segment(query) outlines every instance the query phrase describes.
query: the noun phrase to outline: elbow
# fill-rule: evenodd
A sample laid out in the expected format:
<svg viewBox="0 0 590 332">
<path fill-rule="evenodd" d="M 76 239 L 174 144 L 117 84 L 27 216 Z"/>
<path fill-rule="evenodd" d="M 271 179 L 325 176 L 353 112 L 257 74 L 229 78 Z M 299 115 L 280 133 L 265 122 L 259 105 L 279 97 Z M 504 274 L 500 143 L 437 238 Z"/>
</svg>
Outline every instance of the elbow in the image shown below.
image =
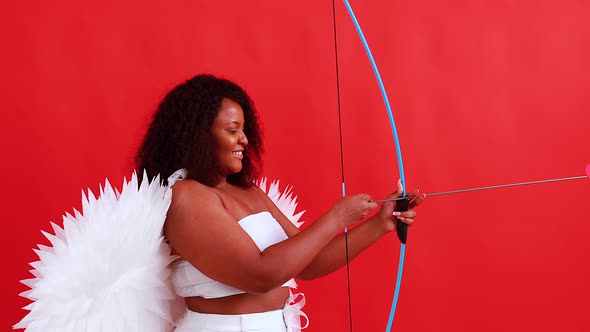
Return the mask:
<svg viewBox="0 0 590 332">
<path fill-rule="evenodd" d="M 258 276 L 251 279 L 254 281 L 242 289 L 244 291 L 248 293 L 257 294 L 262 294 L 267 293 L 282 286 L 284 284 L 275 278 L 271 277 L 262 276 Z"/>
<path fill-rule="evenodd" d="M 248 293 L 262 294 L 267 293 L 281 287 L 289 280 L 293 278 L 304 279 L 299 277 L 293 269 L 293 267 L 286 264 L 281 264 L 273 262 L 271 265 L 266 262 L 263 264 L 250 264 L 246 274 L 241 277 L 242 281 L 247 281 L 242 286 L 242 290 Z M 316 278 L 301 270 L 300 273 L 310 277 L 309 279 Z"/>
<path fill-rule="evenodd" d="M 315 264 L 310 264 L 303 270 L 294 277 L 301 280 L 311 280 L 319 278 L 332 273 L 339 269 L 339 267 L 334 265 L 326 266 Z"/>
<path fill-rule="evenodd" d="M 277 287 L 272 284 L 268 284 L 260 282 L 258 282 L 253 285 L 250 286 L 249 289 L 245 290 L 247 293 L 254 294 L 264 294 L 269 292 L 276 288 Z"/>
<path fill-rule="evenodd" d="M 302 271 L 294 277 L 297 279 L 302 280 L 312 280 L 322 276 L 320 275 L 319 275 L 313 272 L 314 271 L 308 271 L 307 269 Z"/>
</svg>

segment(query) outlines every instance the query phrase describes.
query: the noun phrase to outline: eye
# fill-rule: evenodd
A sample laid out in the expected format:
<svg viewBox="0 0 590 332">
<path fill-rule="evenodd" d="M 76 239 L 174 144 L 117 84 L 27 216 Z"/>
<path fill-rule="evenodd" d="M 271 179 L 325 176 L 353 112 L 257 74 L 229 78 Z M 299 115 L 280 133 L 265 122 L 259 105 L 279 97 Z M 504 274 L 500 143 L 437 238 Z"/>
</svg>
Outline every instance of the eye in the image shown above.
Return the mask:
<svg viewBox="0 0 590 332">
<path fill-rule="evenodd" d="M 245 134 L 244 129 L 229 129 L 227 130 L 230 134 L 235 135 L 240 133 L 240 131 Z"/>
</svg>

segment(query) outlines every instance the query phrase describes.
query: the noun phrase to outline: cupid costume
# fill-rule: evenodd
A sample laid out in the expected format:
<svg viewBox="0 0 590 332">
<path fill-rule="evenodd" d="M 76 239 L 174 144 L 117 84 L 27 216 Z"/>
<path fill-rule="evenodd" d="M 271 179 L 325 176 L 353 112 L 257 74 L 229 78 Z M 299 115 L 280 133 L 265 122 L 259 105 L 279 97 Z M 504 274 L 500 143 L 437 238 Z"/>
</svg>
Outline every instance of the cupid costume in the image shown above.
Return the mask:
<svg viewBox="0 0 590 332">
<path fill-rule="evenodd" d="M 124 180 L 121 192 L 114 190 L 107 180 L 98 197 L 88 190 L 88 195 L 83 194 L 82 213 L 74 210 L 73 216 L 67 212 L 63 219 L 63 228 L 51 222 L 54 234 L 42 232 L 50 240 L 51 246 L 38 245 L 39 261 L 31 263 L 34 278 L 21 281 L 31 289 L 20 294 L 33 302 L 23 309 L 31 311 L 13 328 L 23 328 L 29 332 L 104 332 L 108 331 L 177 332 L 223 331 L 298 332 L 301 328 L 301 318 L 308 318 L 301 310 L 306 301 L 304 295 L 291 293 L 297 286 L 293 278 L 282 286 L 290 288 L 291 294 L 282 310 L 240 315 L 201 314 L 188 310 L 181 297 L 200 296 L 206 298 L 215 298 L 244 293 L 240 290 L 211 279 L 202 273 L 187 261 L 171 262 L 176 258 L 170 255 L 171 249 L 164 239 L 162 230 L 171 199 L 173 183 L 186 177 L 186 170 L 178 170 L 168 180 L 169 186 L 162 185 L 158 176 L 151 183 L 144 172 L 141 185 L 135 173 L 130 181 Z M 241 219 L 238 223 L 262 251 L 269 246 L 287 239 L 287 235 L 269 212 L 260 212 Z M 294 213 L 297 205 L 289 187 L 281 194 L 278 182 L 273 182 L 266 192 L 266 181 L 262 180 L 259 186 L 298 228 L 301 224 L 298 220 L 304 212 Z"/>
</svg>

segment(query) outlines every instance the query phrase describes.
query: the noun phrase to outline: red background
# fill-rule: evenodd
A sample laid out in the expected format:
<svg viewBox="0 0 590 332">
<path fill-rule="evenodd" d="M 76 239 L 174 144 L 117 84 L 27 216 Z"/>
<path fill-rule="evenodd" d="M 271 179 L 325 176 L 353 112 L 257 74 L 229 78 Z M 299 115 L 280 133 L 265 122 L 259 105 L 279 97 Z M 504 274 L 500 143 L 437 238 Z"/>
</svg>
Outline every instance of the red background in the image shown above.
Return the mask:
<svg viewBox="0 0 590 332">
<path fill-rule="evenodd" d="M 0 125 L 3 184 L 1 191 L 4 238 L 0 243 L 4 266 L 0 288 L 6 305 L 0 321 L 5 330 L 22 318 L 27 301 L 16 296 L 27 288 L 17 281 L 29 277 L 27 263 L 37 258 L 31 248 L 46 241 L 39 230 L 50 230 L 49 220 L 61 223 L 61 214 L 80 206 L 80 189 L 89 187 L 95 191 L 105 178 L 119 185 L 132 169 L 132 158 L 150 115 L 163 95 L 179 82 L 201 72 L 210 72 L 237 81 L 249 91 L 262 115 L 266 131 L 265 176 L 294 186 L 306 221 L 313 221 L 340 197 L 341 175 L 332 8 L 332 1 L 178 1 L 163 3 L 147 1 L 11 1 L 0 12 L 2 117 Z M 589 86 L 590 80 L 589 7 L 586 2 L 570 0 L 476 1 L 372 1 L 352 1 L 388 89 L 403 149 L 408 187 L 430 192 L 584 174 L 589 159 Z M 588 316 L 590 240 L 590 182 L 575 181 L 430 198 L 420 208 L 416 225 L 410 229 L 404 276 L 394 331 L 589 331 Z M 391 132 L 379 91 L 362 46 L 342 3 L 336 3 L 336 14 L 342 107 L 344 172 L 349 194 L 365 192 L 378 199 L 394 189 L 398 174 Z M 397 270 L 399 243 L 394 235 L 387 236 L 351 264 L 354 330 L 381 331 L 385 328 Z M 348 309 L 344 268 L 332 275 L 300 285 L 309 299 L 305 310 L 312 320 L 308 331 L 348 331 Z"/>
</svg>

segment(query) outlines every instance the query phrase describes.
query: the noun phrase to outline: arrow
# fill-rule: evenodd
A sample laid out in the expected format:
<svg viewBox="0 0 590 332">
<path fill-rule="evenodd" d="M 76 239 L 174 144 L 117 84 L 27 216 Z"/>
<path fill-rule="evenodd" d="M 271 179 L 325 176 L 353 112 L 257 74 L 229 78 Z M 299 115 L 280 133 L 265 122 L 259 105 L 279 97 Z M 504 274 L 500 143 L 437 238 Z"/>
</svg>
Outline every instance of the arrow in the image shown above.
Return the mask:
<svg viewBox="0 0 590 332">
<path fill-rule="evenodd" d="M 526 182 L 513 183 L 489 186 L 472 188 L 438 192 L 423 194 L 424 197 L 439 196 L 446 195 L 469 192 L 495 189 L 520 186 L 539 184 L 554 182 L 570 181 L 573 180 L 586 179 L 590 178 L 590 164 L 588 164 L 586 168 L 586 175 L 569 177 L 559 178 L 555 178 L 543 180 L 530 181 Z M 420 196 L 407 196 L 405 197 L 400 197 L 385 199 L 374 201 L 376 203 L 380 203 L 393 201 L 406 200 L 404 199 L 411 200 Z"/>
</svg>

